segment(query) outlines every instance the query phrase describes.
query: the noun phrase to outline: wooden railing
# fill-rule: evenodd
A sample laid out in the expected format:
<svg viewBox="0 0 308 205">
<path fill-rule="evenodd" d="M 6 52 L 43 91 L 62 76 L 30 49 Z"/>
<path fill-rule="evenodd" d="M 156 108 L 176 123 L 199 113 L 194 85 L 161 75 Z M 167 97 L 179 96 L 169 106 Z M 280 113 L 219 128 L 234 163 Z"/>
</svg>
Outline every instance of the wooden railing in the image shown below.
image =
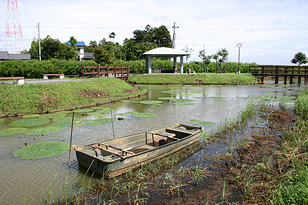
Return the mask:
<svg viewBox="0 0 308 205">
<path fill-rule="evenodd" d="M 127 66 L 103 66 L 97 65 L 99 66 L 82 66 L 82 78 L 86 77 L 84 76 L 92 75 L 92 77 L 114 77 L 122 79 L 128 79 L 129 77 L 129 67 Z"/>
<path fill-rule="evenodd" d="M 275 66 L 261 65 L 259 66 L 249 66 L 249 73 L 255 76 L 257 76 L 261 77 L 261 81 L 263 82 L 265 77 L 270 76 L 274 76 L 275 78 L 275 83 L 278 84 L 279 77 L 284 77 L 284 84 L 286 84 L 288 77 L 290 80 L 290 84 L 293 84 L 293 79 L 294 77 L 298 77 L 298 84 L 301 84 L 301 80 L 303 76 L 304 78 L 304 83 L 307 84 L 308 70 L 308 66 Z"/>
</svg>

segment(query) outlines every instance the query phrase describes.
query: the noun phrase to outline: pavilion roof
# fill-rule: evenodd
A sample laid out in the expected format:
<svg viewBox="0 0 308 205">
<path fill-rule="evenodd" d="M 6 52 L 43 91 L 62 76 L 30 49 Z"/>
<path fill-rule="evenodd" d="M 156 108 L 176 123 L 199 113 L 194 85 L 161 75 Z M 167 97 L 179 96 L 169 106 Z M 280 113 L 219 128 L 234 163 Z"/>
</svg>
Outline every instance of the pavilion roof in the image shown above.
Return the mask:
<svg viewBox="0 0 308 205">
<path fill-rule="evenodd" d="M 161 47 L 160 48 L 156 48 L 148 51 L 144 53 L 143 54 L 143 55 L 148 56 L 162 56 L 167 57 L 167 56 L 171 57 L 178 56 L 186 56 L 191 54 L 185 52 L 185 51 L 173 49 L 174 48 Z"/>
</svg>

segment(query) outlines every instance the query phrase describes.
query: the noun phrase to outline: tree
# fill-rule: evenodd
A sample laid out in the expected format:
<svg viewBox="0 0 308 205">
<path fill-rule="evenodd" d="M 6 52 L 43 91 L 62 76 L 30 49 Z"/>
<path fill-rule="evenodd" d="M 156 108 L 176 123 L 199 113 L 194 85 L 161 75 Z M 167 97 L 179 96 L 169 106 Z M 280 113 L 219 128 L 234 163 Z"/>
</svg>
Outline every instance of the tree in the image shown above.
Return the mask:
<svg viewBox="0 0 308 205">
<path fill-rule="evenodd" d="M 185 49 L 181 49 L 187 53 L 189 53 L 195 50 L 191 48 L 188 48 L 188 44 L 187 46 L 186 44 Z M 186 61 L 188 61 L 188 60 L 190 56 L 191 55 L 187 55 L 186 57 Z"/>
<path fill-rule="evenodd" d="M 300 65 L 308 63 L 308 60 L 305 54 L 301 52 L 298 52 L 291 61 L 291 63 L 298 64 L 299 67 Z"/>
<path fill-rule="evenodd" d="M 147 51 L 159 47 L 153 42 L 137 42 L 133 39 L 125 39 L 124 44 L 124 48 L 126 59 L 124 59 L 128 61 L 131 60 L 139 60 L 142 58 L 142 54 Z"/>
<path fill-rule="evenodd" d="M 112 39 L 113 39 L 113 42 L 116 35 L 113 31 L 112 33 L 109 34 L 109 38 Z"/>
<path fill-rule="evenodd" d="M 101 46 L 98 46 L 94 51 L 95 62 L 97 62 L 99 64 L 112 64 L 115 59 L 113 58 L 112 54 L 111 54 Z"/>
<path fill-rule="evenodd" d="M 163 25 L 158 28 L 154 28 L 149 25 L 148 24 L 145 28 L 145 30 L 137 30 L 133 31 L 133 40 L 134 40 L 139 43 L 144 42 L 152 42 L 156 43 L 158 47 L 172 47 L 172 42 L 170 33 L 166 27 L 166 26 Z"/>
<path fill-rule="evenodd" d="M 77 59 L 77 54 L 75 49 L 71 46 L 70 46 L 66 43 L 62 43 L 57 39 L 53 39 L 48 35 L 46 38 L 42 39 L 41 44 L 41 54 L 42 60 L 48 60 L 53 58 L 60 59 L 67 59 L 65 60 L 72 59 Z M 31 44 L 31 47 L 29 51 L 32 59 L 38 59 L 38 42 L 34 39 Z"/>
<path fill-rule="evenodd" d="M 208 72 L 208 68 L 207 67 L 211 62 L 211 60 L 212 56 L 210 55 L 205 55 L 205 50 L 201 50 L 200 52 L 199 50 L 199 56 L 202 60 L 204 65 L 204 72 L 206 73 Z"/>
<path fill-rule="evenodd" d="M 228 53 L 227 49 L 224 48 L 219 50 L 218 51 L 217 53 L 213 55 L 213 59 L 215 59 L 216 63 L 216 74 L 219 70 L 219 73 L 223 68 L 225 73 L 226 71 L 226 62 L 228 59 L 229 51 Z"/>
</svg>

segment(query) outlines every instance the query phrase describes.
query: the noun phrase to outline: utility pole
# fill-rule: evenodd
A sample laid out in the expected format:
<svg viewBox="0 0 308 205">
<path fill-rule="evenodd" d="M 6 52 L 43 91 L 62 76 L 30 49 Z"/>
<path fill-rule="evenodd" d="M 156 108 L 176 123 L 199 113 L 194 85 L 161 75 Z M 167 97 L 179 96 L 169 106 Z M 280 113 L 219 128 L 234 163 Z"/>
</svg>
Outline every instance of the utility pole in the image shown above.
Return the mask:
<svg viewBox="0 0 308 205">
<path fill-rule="evenodd" d="M 39 61 L 41 61 L 41 51 L 40 40 L 41 42 L 40 35 L 40 26 L 38 21 L 38 38 L 39 52 Z"/>
<path fill-rule="evenodd" d="M 173 37 L 172 44 L 172 48 L 175 48 L 175 40 L 176 36 L 175 29 L 178 28 L 179 28 L 179 26 L 175 26 L 176 22 L 174 22 L 174 24 L 172 28 L 173 28 Z"/>
<path fill-rule="evenodd" d="M 240 61 L 240 49 L 242 46 L 241 42 L 240 44 L 239 42 L 236 46 L 238 47 L 238 73 L 240 73 L 239 65 Z"/>
</svg>

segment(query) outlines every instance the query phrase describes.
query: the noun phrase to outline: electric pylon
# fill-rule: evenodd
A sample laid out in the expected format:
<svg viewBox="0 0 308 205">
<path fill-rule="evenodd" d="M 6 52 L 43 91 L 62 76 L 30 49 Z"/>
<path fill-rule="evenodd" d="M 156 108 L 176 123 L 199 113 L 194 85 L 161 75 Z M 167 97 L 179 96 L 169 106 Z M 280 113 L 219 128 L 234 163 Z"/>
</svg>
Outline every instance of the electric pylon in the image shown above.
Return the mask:
<svg viewBox="0 0 308 205">
<path fill-rule="evenodd" d="M 7 3 L 7 10 L 6 29 L 6 47 L 7 51 L 14 53 L 18 53 L 24 50 L 24 45 L 22 31 L 21 27 L 19 14 L 17 0 L 8 0 Z"/>
</svg>

